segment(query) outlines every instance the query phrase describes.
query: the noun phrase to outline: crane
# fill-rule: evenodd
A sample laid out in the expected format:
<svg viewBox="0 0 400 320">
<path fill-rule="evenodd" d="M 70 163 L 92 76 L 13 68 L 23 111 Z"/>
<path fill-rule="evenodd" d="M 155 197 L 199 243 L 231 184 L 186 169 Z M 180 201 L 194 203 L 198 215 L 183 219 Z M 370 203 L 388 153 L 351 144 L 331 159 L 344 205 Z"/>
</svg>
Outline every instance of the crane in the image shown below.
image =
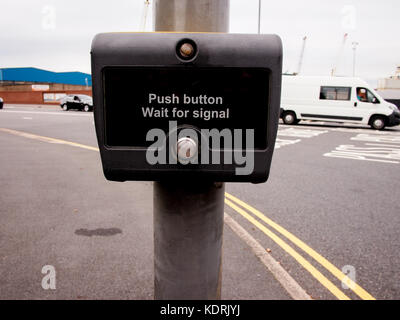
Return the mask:
<svg viewBox="0 0 400 320">
<path fill-rule="evenodd" d="M 300 74 L 304 57 L 305 48 L 306 46 L 307 36 L 304 36 L 303 39 L 302 49 L 301 50 L 298 64 L 297 71 L 298 72 L 294 72 L 294 75 L 296 75 Z"/>
<path fill-rule="evenodd" d="M 345 45 L 348 37 L 348 33 L 345 33 L 343 38 L 342 43 L 338 52 L 338 54 L 335 60 L 335 62 L 331 71 L 331 76 L 335 76 L 336 75 L 337 67 L 338 63 L 339 65 L 340 59 L 344 50 Z"/>
<path fill-rule="evenodd" d="M 140 26 L 140 31 L 145 31 L 146 27 L 146 23 L 147 19 L 148 11 L 150 5 L 150 1 L 149 0 L 145 0 L 144 3 L 143 13 L 142 16 Z"/>
</svg>

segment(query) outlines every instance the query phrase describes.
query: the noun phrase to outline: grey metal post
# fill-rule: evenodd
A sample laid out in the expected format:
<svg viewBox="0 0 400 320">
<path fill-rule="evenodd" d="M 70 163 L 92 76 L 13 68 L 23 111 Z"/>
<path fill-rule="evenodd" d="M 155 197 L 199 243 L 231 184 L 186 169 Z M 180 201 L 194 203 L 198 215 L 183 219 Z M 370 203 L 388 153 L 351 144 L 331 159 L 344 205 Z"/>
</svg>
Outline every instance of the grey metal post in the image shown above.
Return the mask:
<svg viewBox="0 0 400 320">
<path fill-rule="evenodd" d="M 353 56 L 353 77 L 355 77 L 356 71 L 356 52 L 357 46 L 360 44 L 357 42 L 352 42 Z"/>
<path fill-rule="evenodd" d="M 221 269 L 224 203 L 224 184 L 220 183 L 189 181 L 182 183 L 171 181 L 154 182 L 154 283 L 155 299 L 220 299 L 221 293 Z M 154 27 L 155 31 L 210 32 L 228 32 L 229 24 L 229 0 L 155 0 L 153 4 Z"/>
<path fill-rule="evenodd" d="M 153 22 L 155 31 L 170 31 L 193 32 L 228 32 L 229 26 L 229 0 L 153 0 Z"/>
<path fill-rule="evenodd" d="M 259 0 L 258 15 L 258 34 L 262 33 L 261 32 L 261 0 Z"/>
</svg>

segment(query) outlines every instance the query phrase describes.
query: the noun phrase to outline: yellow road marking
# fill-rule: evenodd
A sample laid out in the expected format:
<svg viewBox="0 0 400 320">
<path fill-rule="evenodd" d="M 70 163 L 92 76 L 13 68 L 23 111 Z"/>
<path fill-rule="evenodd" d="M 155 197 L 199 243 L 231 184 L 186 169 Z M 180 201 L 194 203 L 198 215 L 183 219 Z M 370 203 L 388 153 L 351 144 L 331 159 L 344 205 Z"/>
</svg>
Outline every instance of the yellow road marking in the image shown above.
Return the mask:
<svg viewBox="0 0 400 320">
<path fill-rule="evenodd" d="M 225 193 L 225 196 L 229 199 L 233 201 L 249 211 L 280 233 L 304 251 L 313 258 L 330 272 L 337 278 L 347 284 L 349 288 L 355 292 L 359 297 L 365 300 L 375 300 L 375 298 L 364 289 L 356 283 L 350 279 L 329 261 L 291 233 L 270 219 L 265 216 L 259 211 L 241 200 L 228 193 Z"/>
<path fill-rule="evenodd" d="M 75 147 L 77 147 L 94 151 L 99 151 L 99 149 L 98 148 L 85 145 L 77 143 L 64 140 L 47 137 L 33 134 L 15 130 L 4 128 L 0 128 L 0 131 L 19 136 L 27 138 L 41 141 L 49 143 L 51 143 L 69 145 Z"/>
<path fill-rule="evenodd" d="M 335 296 L 341 300 L 349 300 L 351 299 L 347 296 L 340 290 L 329 280 L 313 266 L 303 257 L 298 253 L 291 247 L 280 238 L 251 216 L 242 209 L 229 200 L 225 198 L 225 203 L 240 214 L 263 232 L 275 242 L 283 249 L 289 254 L 309 272 L 315 278 Z"/>
<path fill-rule="evenodd" d="M 225 212 L 224 215 L 224 223 L 229 226 L 234 233 L 245 243 L 249 246 L 255 255 L 260 261 L 272 274 L 275 278 L 282 286 L 293 299 L 298 300 L 312 300 L 312 298 L 298 283 L 283 267 L 279 262 L 275 260 L 271 254 L 267 252 L 263 246 L 251 235 L 235 220 L 231 216 Z"/>
</svg>

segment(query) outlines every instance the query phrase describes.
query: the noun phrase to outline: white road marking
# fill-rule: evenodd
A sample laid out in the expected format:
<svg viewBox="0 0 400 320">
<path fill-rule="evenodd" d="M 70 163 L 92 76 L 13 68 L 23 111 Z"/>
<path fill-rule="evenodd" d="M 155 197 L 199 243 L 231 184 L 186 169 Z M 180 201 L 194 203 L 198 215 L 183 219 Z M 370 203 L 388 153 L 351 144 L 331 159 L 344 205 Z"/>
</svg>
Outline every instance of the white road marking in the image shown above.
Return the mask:
<svg viewBox="0 0 400 320">
<path fill-rule="evenodd" d="M 333 128 L 329 129 L 332 131 L 343 132 L 355 133 L 364 132 L 368 132 L 371 134 L 379 135 L 386 134 L 387 134 L 386 130 L 385 132 L 376 130 L 372 130 L 372 129 L 368 127 L 369 128 L 353 128 L 355 129 L 349 128 Z M 400 131 L 397 132 L 400 133 Z M 394 132 L 396 132 L 395 130 Z"/>
<path fill-rule="evenodd" d="M 24 117 L 22 119 L 27 120 L 31 120 L 34 118 L 30 117 Z"/>
<path fill-rule="evenodd" d="M 379 162 L 396 164 L 400 164 L 400 135 L 392 134 L 377 134 L 363 133 L 349 139 L 355 141 L 372 142 L 374 143 L 365 143 L 361 146 L 347 145 L 340 145 L 334 150 L 328 153 L 325 153 L 324 156 L 365 161 Z"/>
<path fill-rule="evenodd" d="M 298 300 L 311 300 L 311 298 L 306 292 L 286 270 L 273 258 L 271 254 L 267 253 L 260 243 L 255 239 L 237 222 L 230 216 L 226 212 L 224 215 L 224 221 L 252 250 L 257 257 L 279 282 L 282 286 L 289 294 L 293 299 Z"/>
<path fill-rule="evenodd" d="M 348 159 L 364 161 L 379 162 L 388 163 L 397 164 L 400 162 L 396 161 L 393 161 L 376 159 L 368 158 L 364 156 L 352 153 L 332 151 L 332 152 L 323 154 L 326 157 L 341 158 Z"/>
<path fill-rule="evenodd" d="M 391 143 L 400 144 L 400 135 L 387 135 L 389 134 L 379 135 L 367 134 L 363 133 L 365 134 L 359 134 L 355 137 L 352 137 L 351 140 L 359 141 L 378 142 L 387 143 Z"/>
<path fill-rule="evenodd" d="M 327 131 L 333 131 L 342 132 L 357 133 L 368 132 L 371 134 L 381 135 L 390 134 L 400 134 L 400 130 L 396 130 L 394 129 L 382 131 L 374 130 L 369 127 L 356 127 L 352 128 L 346 127 L 333 127 L 328 125 L 324 123 L 304 123 L 304 125 L 299 125 L 293 126 L 281 124 L 279 124 L 279 128 L 291 128 L 295 129 L 306 128 L 316 128 Z M 393 127 L 396 128 L 400 128 L 398 127 Z M 321 127 L 324 126 L 323 128 Z"/>
<path fill-rule="evenodd" d="M 399 145 L 382 144 L 378 144 L 368 143 L 364 144 L 366 145 L 375 146 L 386 147 L 390 147 L 399 148 Z"/>
<path fill-rule="evenodd" d="M 278 133 L 279 136 L 297 137 L 302 138 L 308 138 L 315 137 L 321 134 L 327 133 L 329 131 L 325 130 L 303 129 L 295 128 L 291 128 L 283 129 L 279 128 Z"/>
<path fill-rule="evenodd" d="M 56 112 L 38 111 L 32 111 L 12 110 L 2 110 L 1 113 L 10 113 L 29 114 L 35 114 L 46 115 L 65 116 L 75 116 L 88 117 L 92 117 L 93 115 L 94 114 L 81 113 L 83 114 L 78 113 L 64 112 L 59 111 L 61 112 L 54 111 Z"/>
<path fill-rule="evenodd" d="M 288 145 L 295 144 L 301 141 L 301 139 L 291 140 L 289 140 L 277 138 L 276 141 L 275 145 L 275 149 L 279 149 L 284 146 Z"/>
<path fill-rule="evenodd" d="M 292 140 L 290 139 L 282 139 L 279 137 L 291 137 L 306 138 L 310 138 L 318 136 L 325 133 L 329 132 L 330 131 L 322 130 L 315 130 L 309 129 L 295 128 L 292 127 L 288 128 L 279 128 L 277 134 L 278 136 L 276 140 L 275 149 L 279 149 L 284 146 L 295 144 L 301 142 L 301 139 Z"/>
</svg>

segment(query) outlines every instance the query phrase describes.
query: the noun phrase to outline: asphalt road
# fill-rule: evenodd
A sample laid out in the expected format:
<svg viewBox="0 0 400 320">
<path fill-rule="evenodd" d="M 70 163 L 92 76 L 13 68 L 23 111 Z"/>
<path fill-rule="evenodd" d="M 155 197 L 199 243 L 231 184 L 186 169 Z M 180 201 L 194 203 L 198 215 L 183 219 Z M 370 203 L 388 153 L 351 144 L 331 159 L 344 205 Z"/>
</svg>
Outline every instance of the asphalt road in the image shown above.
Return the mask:
<svg viewBox="0 0 400 320">
<path fill-rule="evenodd" d="M 93 147 L 97 147 L 92 114 L 72 111 L 64 112 L 56 107 L 18 106 L 6 105 L 0 113 L 0 299 L 50 298 L 67 299 L 109 298 L 114 299 L 151 299 L 153 294 L 153 265 L 152 184 L 148 182 L 111 183 L 105 180 L 102 173 L 99 154 L 94 151 L 5 131 L 1 128 L 73 142 Z M 226 191 L 236 198 L 228 198 L 226 212 L 248 231 L 293 278 L 313 299 L 336 299 L 342 294 L 351 299 L 359 299 L 371 296 L 377 299 L 400 299 L 399 253 L 400 245 L 400 128 L 394 127 L 378 133 L 365 127 L 324 124 L 314 122 L 292 126 L 280 126 L 269 182 L 262 184 L 227 184 Z M 227 299 L 290 299 L 290 295 L 253 253 L 245 242 L 226 226 L 224 232 L 222 298 Z M 44 290 L 41 286 L 43 275 L 40 271 L 44 265 L 53 265 L 57 272 L 57 290 Z M 343 274 L 348 270 L 359 286 L 354 289 L 344 289 L 338 275 L 344 266 Z M 237 197 L 248 206 L 245 212 L 263 214 L 252 220 L 232 204 Z"/>
</svg>

